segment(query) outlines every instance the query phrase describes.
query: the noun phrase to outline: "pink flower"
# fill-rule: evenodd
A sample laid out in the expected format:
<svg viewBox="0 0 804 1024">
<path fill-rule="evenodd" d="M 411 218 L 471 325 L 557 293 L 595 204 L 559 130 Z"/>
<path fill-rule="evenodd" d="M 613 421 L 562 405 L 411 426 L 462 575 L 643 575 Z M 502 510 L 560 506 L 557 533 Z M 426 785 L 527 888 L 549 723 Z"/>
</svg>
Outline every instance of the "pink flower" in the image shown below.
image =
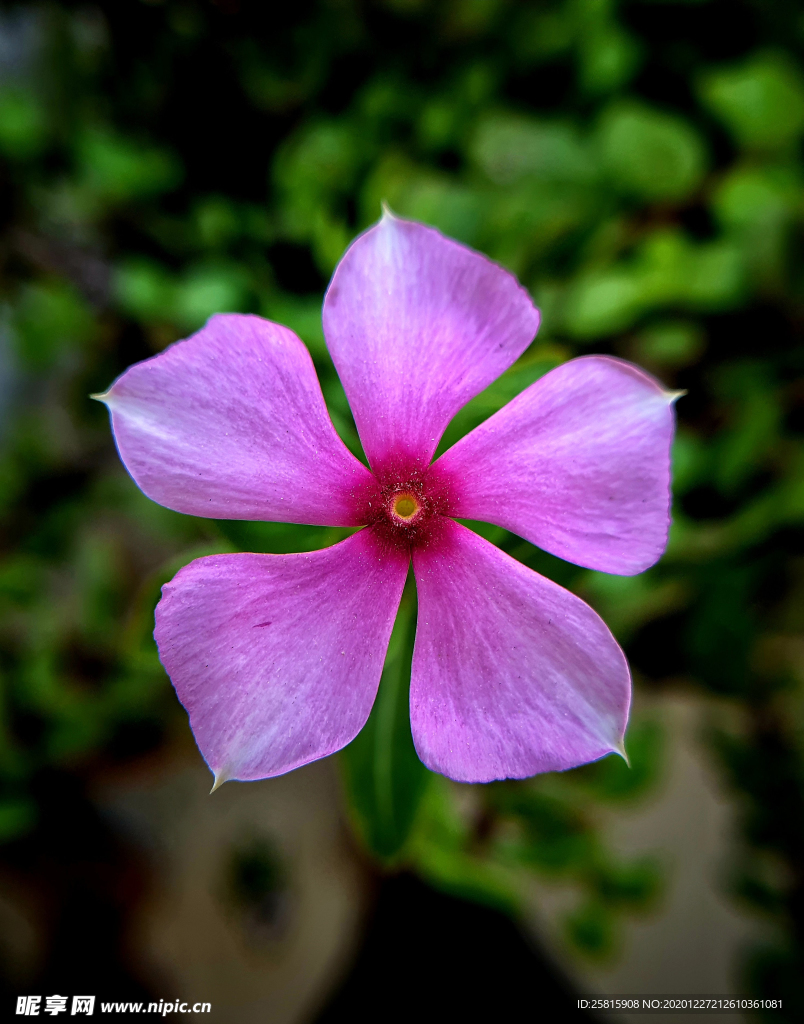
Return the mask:
<svg viewBox="0 0 804 1024">
<path fill-rule="evenodd" d="M 513 363 L 532 342 L 540 315 L 511 273 L 428 227 L 387 215 L 352 244 L 336 270 L 324 301 L 323 323 L 329 349 L 348 397 L 371 470 L 351 455 L 332 427 L 309 354 L 291 330 L 252 315 L 217 315 L 194 336 L 127 370 L 103 397 L 110 410 L 119 456 L 147 496 L 179 512 L 202 516 L 364 528 L 330 548 L 306 554 L 227 554 L 194 560 L 163 588 L 154 631 L 161 659 L 189 716 L 199 746 L 218 782 L 272 777 L 339 750 L 354 738 L 369 716 L 411 557 L 418 589 L 419 611 L 410 693 L 411 726 L 416 749 L 426 766 L 459 781 L 479 782 L 569 768 L 621 749 L 630 701 L 630 677 L 625 657 L 600 617 L 576 596 L 519 563 L 454 520 L 461 517 L 494 523 L 571 562 L 609 573 L 636 574 L 656 562 L 665 547 L 669 518 L 669 450 L 674 423 L 671 395 L 638 367 L 612 357 L 578 357 L 547 374 L 431 464 L 440 437 L 455 413 Z"/>
</svg>

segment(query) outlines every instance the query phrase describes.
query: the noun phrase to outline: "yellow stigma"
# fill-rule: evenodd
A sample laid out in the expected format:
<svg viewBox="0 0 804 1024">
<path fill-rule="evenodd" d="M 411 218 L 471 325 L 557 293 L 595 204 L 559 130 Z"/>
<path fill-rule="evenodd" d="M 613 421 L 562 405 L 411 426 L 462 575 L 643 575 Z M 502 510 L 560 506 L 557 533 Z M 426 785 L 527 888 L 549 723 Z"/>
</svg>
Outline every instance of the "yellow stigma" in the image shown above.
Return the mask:
<svg viewBox="0 0 804 1024">
<path fill-rule="evenodd" d="M 399 518 L 405 520 L 409 520 L 413 518 L 420 509 L 420 505 L 413 495 L 405 493 L 397 496 L 394 501 L 393 506 L 393 512 Z"/>
</svg>

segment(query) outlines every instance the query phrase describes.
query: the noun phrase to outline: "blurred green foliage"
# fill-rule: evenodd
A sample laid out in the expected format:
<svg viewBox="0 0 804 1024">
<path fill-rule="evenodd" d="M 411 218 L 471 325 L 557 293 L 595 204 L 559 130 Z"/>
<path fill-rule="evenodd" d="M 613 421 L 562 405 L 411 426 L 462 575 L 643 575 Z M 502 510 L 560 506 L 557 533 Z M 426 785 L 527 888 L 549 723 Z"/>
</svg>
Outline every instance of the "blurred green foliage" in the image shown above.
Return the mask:
<svg viewBox="0 0 804 1024">
<path fill-rule="evenodd" d="M 675 519 L 668 553 L 656 568 L 636 578 L 609 577 L 569 566 L 508 534 L 471 523 L 516 557 L 593 602 L 625 645 L 641 688 L 685 687 L 711 702 L 710 749 L 742 809 L 743 834 L 733 859 L 732 894 L 767 919 L 772 940 L 744 963 L 747 990 L 794 1000 L 804 969 L 804 560 L 804 346 L 804 189 L 804 19 L 795 0 L 304 0 L 286 10 L 246 1 L 163 0 L 101 3 L 20 3 L 0 8 L 0 169 L 4 189 L 0 308 L 0 838 L 21 843 L 38 832 L 37 780 L 52 769 L 85 777 L 169 741 L 183 723 L 150 636 L 159 585 L 197 554 L 220 550 L 301 551 L 337 541 L 344 531 L 194 520 L 152 505 L 128 480 L 116 459 L 103 409 L 88 401 L 130 363 L 152 354 L 222 310 L 255 311 L 292 326 L 310 346 L 335 425 L 353 452 L 361 447 L 321 334 L 320 301 L 327 279 L 352 236 L 378 218 L 381 201 L 483 250 L 518 274 L 543 309 L 543 330 L 530 353 L 456 417 L 443 444 L 451 443 L 552 366 L 590 349 L 632 358 L 689 395 L 679 404 Z M 408 593 L 370 724 L 342 758 L 354 822 L 368 849 L 389 865 L 408 864 L 439 885 L 517 911 L 530 872 L 574 886 L 578 903 L 566 922 L 567 942 L 594 957 L 617 949 L 620 917 L 649 908 L 664 886 L 658 861 L 622 862 L 606 840 L 606 809 L 646 796 L 663 771 L 661 722 L 637 718 L 627 738 L 632 768 L 613 758 L 564 775 L 481 787 L 455 787 L 417 765 L 404 712 L 414 600 Z"/>
</svg>

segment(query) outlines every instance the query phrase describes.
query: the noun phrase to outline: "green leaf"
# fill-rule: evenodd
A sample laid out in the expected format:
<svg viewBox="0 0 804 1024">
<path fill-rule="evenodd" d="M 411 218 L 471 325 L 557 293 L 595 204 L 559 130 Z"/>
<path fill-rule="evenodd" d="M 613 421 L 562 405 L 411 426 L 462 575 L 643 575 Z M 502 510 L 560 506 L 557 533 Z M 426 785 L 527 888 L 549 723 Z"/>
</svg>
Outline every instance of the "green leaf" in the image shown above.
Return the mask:
<svg viewBox="0 0 804 1024">
<path fill-rule="evenodd" d="M 118 301 L 125 312 L 145 322 L 169 320 L 173 307 L 175 284 L 169 272 L 156 262 L 140 258 L 130 258 L 123 262 L 116 270 L 114 277 L 114 290 Z"/>
<path fill-rule="evenodd" d="M 212 195 L 206 197 L 199 202 L 194 211 L 194 218 L 196 230 L 202 243 L 210 248 L 219 248 L 230 242 L 239 232 L 241 226 L 239 212 L 233 201 L 224 196 Z"/>
<path fill-rule="evenodd" d="M 212 314 L 223 312 L 245 312 L 248 306 L 248 285 L 245 271 L 238 263 L 202 264 L 189 269 L 175 289 L 172 320 L 182 329 L 192 330 L 200 328 Z"/>
<path fill-rule="evenodd" d="M 747 148 L 763 150 L 783 149 L 794 143 L 804 131 L 804 82 L 799 72 L 783 56 L 775 54 L 759 54 L 740 66 L 716 71 L 704 78 L 700 90 L 704 102 L 725 123 L 739 143 Z"/>
<path fill-rule="evenodd" d="M 333 120 L 304 125 L 283 144 L 274 162 L 274 176 L 276 183 L 293 208 L 293 214 L 308 225 L 320 207 L 322 199 L 330 194 L 344 192 L 352 186 L 360 156 L 359 136 L 348 123 Z"/>
<path fill-rule="evenodd" d="M 386 203 L 397 214 L 429 223 L 444 232 L 469 244 L 476 244 L 484 202 L 481 193 L 456 181 L 448 175 L 421 167 L 398 155 L 392 154 L 378 164 L 362 189 L 361 211 L 363 220 L 368 223 L 375 221 L 379 215 L 382 203 Z"/>
<path fill-rule="evenodd" d="M 483 201 L 478 193 L 455 182 L 432 174 L 422 174 L 411 180 L 399 207 L 399 212 L 412 219 L 419 220 L 437 227 L 444 233 L 470 244 L 476 241 L 481 220 Z"/>
<path fill-rule="evenodd" d="M 606 271 L 588 274 L 577 279 L 569 289 L 565 312 L 565 325 L 570 335 L 580 339 L 600 337 L 626 329 L 635 322 L 647 306 L 644 287 L 640 279 L 631 268 L 613 268 Z"/>
<path fill-rule="evenodd" d="M 25 89 L 5 87 L 0 92 L 0 152 L 13 159 L 27 159 L 38 155 L 47 141 L 47 126 L 44 110 L 37 96 Z"/>
<path fill-rule="evenodd" d="M 147 196 L 152 196 L 173 188 L 181 179 L 181 168 L 176 157 L 170 152 L 122 137 L 105 128 L 92 128 L 80 135 L 77 144 L 77 156 L 80 177 L 86 188 L 99 200 L 114 203 L 125 202 Z"/>
<path fill-rule="evenodd" d="M 500 784 L 489 787 L 488 795 L 497 812 L 520 821 L 524 835 L 515 852 L 522 863 L 547 873 L 559 875 L 577 871 L 592 860 L 594 849 L 594 838 L 585 821 L 575 808 L 566 801 L 540 791 L 528 782 Z"/>
<path fill-rule="evenodd" d="M 579 73 L 580 83 L 586 92 L 592 94 L 610 93 L 624 85 L 634 74 L 640 62 L 641 48 L 634 38 L 617 25 L 606 20 L 581 34 L 579 53 L 580 62 Z"/>
<path fill-rule="evenodd" d="M 726 494 L 732 494 L 770 461 L 780 442 L 782 410 L 766 369 L 761 361 L 752 358 L 721 367 L 715 379 L 716 387 L 721 396 L 729 405 L 728 430 L 722 431 L 715 441 L 715 463 L 711 475 L 713 484 Z"/>
<path fill-rule="evenodd" d="M 411 831 L 430 774 L 416 754 L 411 735 L 409 711 L 409 679 L 416 619 L 416 598 L 411 576 L 405 590 L 393 632 L 378 695 L 367 724 L 358 736 L 340 755 L 346 792 L 357 827 L 367 847 L 381 860 L 390 861 L 400 854 Z"/>
<path fill-rule="evenodd" d="M 433 886 L 458 897 L 478 901 L 515 916 L 522 911 L 522 881 L 515 870 L 491 857 L 478 848 L 477 835 L 458 807 L 459 787 L 440 775 L 433 775 L 423 797 L 407 851 L 414 868 Z"/>
<path fill-rule="evenodd" d="M 727 240 L 717 241 L 690 248 L 683 286 L 678 298 L 683 305 L 692 310 L 712 311 L 726 309 L 740 302 L 747 286 L 746 255 L 743 249 Z"/>
<path fill-rule="evenodd" d="M 656 861 L 650 857 L 642 857 L 628 863 L 607 862 L 597 865 L 591 880 L 597 895 L 603 904 L 611 908 L 639 911 L 647 909 L 655 900 L 661 889 L 662 878 L 660 868 Z"/>
<path fill-rule="evenodd" d="M 565 327 L 570 335 L 580 339 L 592 339 L 628 329 L 643 315 L 653 309 L 676 305 L 696 311 L 724 309 L 740 301 L 746 288 L 746 264 L 743 248 L 729 240 L 718 240 L 696 245 L 676 230 L 660 229 L 647 237 L 631 259 L 601 270 L 592 270 L 579 276 L 572 284 L 566 296 L 564 314 Z"/>
<path fill-rule="evenodd" d="M 706 153 L 701 139 L 690 124 L 675 116 L 632 101 L 617 101 L 605 111 L 598 128 L 598 142 L 602 159 L 614 184 L 625 193 L 646 201 L 679 201 L 690 195 L 700 183 L 706 170 Z"/>
<path fill-rule="evenodd" d="M 184 332 L 200 328 L 212 314 L 222 312 L 244 312 L 250 308 L 250 292 L 247 274 L 241 265 L 221 259 L 191 266 L 180 279 L 174 278 L 166 269 L 155 262 L 140 258 L 126 260 L 117 268 L 114 280 L 116 296 L 122 308 L 128 313 L 145 322 L 169 322 Z"/>
<path fill-rule="evenodd" d="M 616 944 L 615 919 L 611 912 L 597 900 L 590 900 L 566 918 L 565 926 L 568 939 L 576 950 L 591 959 L 604 961 L 610 958 L 615 950 Z"/>
<path fill-rule="evenodd" d="M 0 842 L 5 842 L 14 839 L 30 830 L 35 823 L 37 815 L 36 806 L 31 799 L 6 799 L 0 800 Z"/>
<path fill-rule="evenodd" d="M 775 290 L 783 286 L 788 274 L 786 268 L 791 224 L 799 213 L 801 201 L 801 171 L 794 166 L 782 165 L 766 167 L 738 166 L 723 178 L 713 197 L 713 208 L 719 222 L 744 248 L 754 280 Z"/>
<path fill-rule="evenodd" d="M 475 163 L 495 184 L 509 185 L 527 176 L 536 176 L 541 180 L 588 181 L 595 176 L 594 162 L 589 159 L 588 146 L 582 141 L 576 127 L 567 121 L 546 121 L 507 112 L 498 112 L 484 117 L 480 120 L 470 145 L 470 155 Z"/>
<path fill-rule="evenodd" d="M 520 60 L 526 63 L 532 62 L 537 64 L 543 61 L 552 59 L 568 50 L 572 44 L 576 31 L 572 11 L 567 4 L 553 10 L 534 9 L 521 3 L 511 9 L 512 23 L 511 42 Z"/>
<path fill-rule="evenodd" d="M 705 336 L 701 327 L 693 322 L 681 320 L 665 320 L 653 324 L 641 332 L 634 342 L 634 354 L 638 363 L 651 367 L 655 366 L 673 369 L 693 364 L 698 361 L 705 347 Z"/>
<path fill-rule="evenodd" d="M 753 232 L 774 227 L 785 220 L 795 211 L 800 199 L 801 182 L 796 174 L 785 168 L 738 166 L 724 176 L 713 198 L 713 207 L 720 223 L 728 229 Z"/>
<path fill-rule="evenodd" d="M 47 370 L 57 363 L 61 356 L 77 349 L 91 339 L 95 332 L 95 322 L 91 311 L 82 297 L 73 286 L 61 281 L 46 282 L 27 285 L 22 291 L 14 318 L 16 341 L 19 354 L 24 363 L 36 370 Z"/>
<path fill-rule="evenodd" d="M 283 293 L 275 293 L 266 297 L 261 310 L 262 315 L 293 330 L 303 341 L 315 359 L 329 362 L 329 355 L 323 333 L 322 320 L 322 297 L 318 295 L 302 297 Z"/>
</svg>

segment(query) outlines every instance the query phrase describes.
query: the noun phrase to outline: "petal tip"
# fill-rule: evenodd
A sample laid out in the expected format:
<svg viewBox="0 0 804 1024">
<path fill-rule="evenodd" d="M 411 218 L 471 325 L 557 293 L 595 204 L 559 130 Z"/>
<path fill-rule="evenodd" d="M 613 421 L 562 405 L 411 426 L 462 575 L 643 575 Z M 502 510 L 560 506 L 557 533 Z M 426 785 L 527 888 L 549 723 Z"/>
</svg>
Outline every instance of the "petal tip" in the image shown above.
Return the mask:
<svg viewBox="0 0 804 1024">
<path fill-rule="evenodd" d="M 227 765 L 217 771 L 213 771 L 214 778 L 214 782 L 209 795 L 211 795 L 222 786 L 226 782 L 232 779 L 230 766 Z"/>
<path fill-rule="evenodd" d="M 665 398 L 669 404 L 674 404 L 679 399 L 688 394 L 687 388 L 673 391 L 665 390 L 663 392 Z"/>
<path fill-rule="evenodd" d="M 613 748 L 613 752 L 622 757 L 629 769 L 631 768 L 630 761 L 625 748 L 624 739 L 622 737 Z"/>
<path fill-rule="evenodd" d="M 382 199 L 381 204 L 382 214 L 380 223 L 388 221 L 395 221 L 399 219 L 391 209 L 386 201 Z"/>
<path fill-rule="evenodd" d="M 88 396 L 90 399 L 98 401 L 108 406 L 109 404 L 110 391 L 100 393 L 92 393 Z"/>
</svg>

